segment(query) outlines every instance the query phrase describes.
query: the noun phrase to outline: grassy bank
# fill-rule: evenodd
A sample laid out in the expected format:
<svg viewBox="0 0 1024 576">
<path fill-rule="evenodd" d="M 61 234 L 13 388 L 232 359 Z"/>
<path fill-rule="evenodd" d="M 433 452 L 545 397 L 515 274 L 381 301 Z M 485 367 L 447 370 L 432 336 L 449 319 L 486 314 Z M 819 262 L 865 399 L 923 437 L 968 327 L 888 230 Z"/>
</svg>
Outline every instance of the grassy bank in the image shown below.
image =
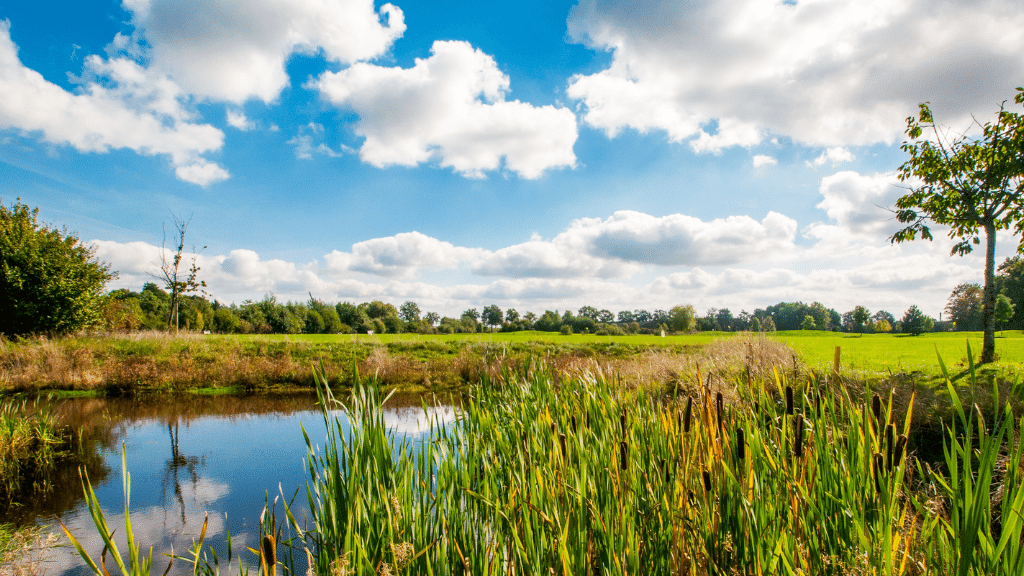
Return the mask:
<svg viewBox="0 0 1024 576">
<path fill-rule="evenodd" d="M 469 392 L 457 422 L 432 426 L 430 442 L 413 442 L 387 431 L 380 406 L 387 401 L 373 384 L 356 385 L 344 406 L 348 422 L 338 419 L 328 388 L 321 386 L 324 428 L 303 430 L 308 448 L 310 518 L 299 520 L 286 511 L 276 523 L 273 507 L 263 515 L 263 553 L 248 560 L 263 573 L 279 561 L 293 574 L 307 571 L 323 576 L 350 574 L 817 574 L 969 574 L 1018 575 L 1024 570 L 1024 458 L 1019 432 L 1022 425 L 996 391 L 986 414 L 965 401 L 981 384 L 971 372 L 963 390 L 945 377 L 945 387 L 953 407 L 940 435 L 943 454 L 933 463 L 922 459 L 912 432 L 917 414 L 914 395 L 902 403 L 896 394 L 858 399 L 847 393 L 845 383 L 827 378 L 742 377 L 726 381 L 695 372 L 693 386 L 645 386 L 633 381 L 584 372 L 566 380 L 543 363 L 482 378 Z M 201 539 L 193 553 L 202 573 L 220 572 L 214 557 L 202 551 Z M 132 564 L 149 568 L 134 548 Z M 97 526 L 107 539 L 111 531 L 98 517 Z"/>
<path fill-rule="evenodd" d="M 729 375 L 736 370 L 770 373 L 773 366 L 797 367 L 796 356 L 785 346 L 764 338 L 713 337 L 705 335 L 665 338 L 645 336 L 603 337 L 582 335 L 563 337 L 546 333 L 527 333 L 444 336 L 206 336 L 194 334 L 171 335 L 155 333 L 52 339 L 37 338 L 18 341 L 0 341 L 0 389 L 115 392 L 217 388 L 256 389 L 295 386 L 313 388 L 312 366 L 323 366 L 333 386 L 351 386 L 353 366 L 362 374 L 375 375 L 380 384 L 412 391 L 460 388 L 479 380 L 482 371 L 522 366 L 533 358 L 543 358 L 561 374 L 588 367 L 618 372 L 645 381 L 666 381 L 691 373 L 697 365 Z"/>
</svg>

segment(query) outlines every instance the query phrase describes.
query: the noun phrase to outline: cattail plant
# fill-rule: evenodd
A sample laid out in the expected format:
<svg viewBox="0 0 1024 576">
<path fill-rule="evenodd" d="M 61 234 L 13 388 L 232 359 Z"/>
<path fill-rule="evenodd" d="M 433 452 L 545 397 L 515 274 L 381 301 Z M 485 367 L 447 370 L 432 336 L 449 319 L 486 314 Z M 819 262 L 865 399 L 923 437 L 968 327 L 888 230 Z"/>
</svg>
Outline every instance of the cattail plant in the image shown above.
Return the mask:
<svg viewBox="0 0 1024 576">
<path fill-rule="evenodd" d="M 787 385 L 785 389 L 785 393 L 786 415 L 794 415 L 794 394 L 793 390 L 791 386 Z"/>
<path fill-rule="evenodd" d="M 737 456 L 740 462 L 745 461 L 745 446 L 744 431 L 742 427 L 738 427 L 736 433 L 736 444 Z"/>
</svg>

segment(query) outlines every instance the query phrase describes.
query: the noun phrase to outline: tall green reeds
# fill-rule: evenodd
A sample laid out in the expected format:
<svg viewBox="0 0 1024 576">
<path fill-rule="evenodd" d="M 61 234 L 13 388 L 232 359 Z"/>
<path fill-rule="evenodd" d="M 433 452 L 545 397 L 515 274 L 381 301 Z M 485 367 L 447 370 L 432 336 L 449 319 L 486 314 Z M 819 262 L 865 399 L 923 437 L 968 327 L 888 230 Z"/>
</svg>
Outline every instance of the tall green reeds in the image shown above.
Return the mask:
<svg viewBox="0 0 1024 576">
<path fill-rule="evenodd" d="M 308 433 L 310 526 L 290 516 L 290 524 L 320 574 L 718 574 L 913 574 L 928 571 L 929 540 L 940 525 L 910 494 L 906 483 L 908 434 L 912 413 L 893 414 L 892 399 L 862 406 L 815 378 L 800 392 L 780 376 L 768 387 L 751 382 L 741 396 L 748 400 L 729 407 L 705 385 L 693 398 L 670 399 L 589 373 L 559 384 L 542 364 L 483 381 L 465 400 L 455 423 L 434 423 L 426 441 L 395 438 L 384 426 L 381 397 L 372 383 L 359 383 L 348 403 L 338 405 L 325 387 L 320 388 L 327 443 L 319 450 Z M 785 401 L 769 390 L 786 390 Z"/>
<path fill-rule="evenodd" d="M 8 397 L 0 397 L 0 511 L 4 511 L 9 507 L 50 489 L 48 478 L 65 443 L 65 435 L 51 413 L 39 410 L 37 404 L 31 404 L 25 400 L 14 400 Z"/>
</svg>

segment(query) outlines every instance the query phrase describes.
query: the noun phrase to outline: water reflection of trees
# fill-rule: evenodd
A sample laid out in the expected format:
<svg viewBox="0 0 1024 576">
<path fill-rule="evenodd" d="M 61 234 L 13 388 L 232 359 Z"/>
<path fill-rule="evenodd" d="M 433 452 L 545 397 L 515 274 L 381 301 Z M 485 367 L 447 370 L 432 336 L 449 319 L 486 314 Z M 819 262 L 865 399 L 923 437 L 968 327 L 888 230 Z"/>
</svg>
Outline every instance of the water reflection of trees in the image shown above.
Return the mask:
<svg viewBox="0 0 1024 576">
<path fill-rule="evenodd" d="M 218 417 L 233 420 L 278 415 L 284 417 L 294 413 L 316 409 L 316 396 L 306 391 L 292 393 L 233 395 L 168 394 L 99 398 L 77 398 L 40 400 L 40 408 L 51 410 L 60 421 L 76 434 L 75 449 L 64 457 L 51 477 L 52 490 L 24 500 L 33 504 L 12 509 L 0 517 L 0 522 L 30 523 L 41 517 L 62 516 L 73 510 L 82 501 L 82 489 L 79 468 L 83 467 L 94 486 L 105 483 L 113 472 L 105 461 L 104 454 L 119 452 L 128 428 L 142 422 L 158 422 L 167 427 L 170 443 L 170 458 L 165 462 L 164 481 L 164 495 L 171 488 L 184 521 L 185 509 L 182 483 L 191 483 L 194 488 L 200 479 L 199 469 L 206 464 L 203 458 L 182 454 L 178 440 L 178 427 L 206 417 Z M 425 399 L 419 393 L 393 394 L 385 407 L 399 412 L 419 408 Z M 338 398 L 343 399 L 346 395 L 344 391 L 338 391 Z"/>
</svg>

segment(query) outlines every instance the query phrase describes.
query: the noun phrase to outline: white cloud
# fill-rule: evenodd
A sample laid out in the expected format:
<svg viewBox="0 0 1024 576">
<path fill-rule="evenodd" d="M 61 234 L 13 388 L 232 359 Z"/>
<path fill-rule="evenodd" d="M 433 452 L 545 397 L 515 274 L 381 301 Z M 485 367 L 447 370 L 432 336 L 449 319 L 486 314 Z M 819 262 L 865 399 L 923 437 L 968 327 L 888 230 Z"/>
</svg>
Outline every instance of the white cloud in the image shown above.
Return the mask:
<svg viewBox="0 0 1024 576">
<path fill-rule="evenodd" d="M 269 0 L 242 2 L 231 0 L 127 0 L 124 4 L 133 14 L 132 22 L 148 43 L 147 53 L 153 68 L 169 75 L 191 94 L 238 103 L 254 97 L 270 103 L 289 82 L 285 66 L 287 58 L 294 53 L 314 54 L 320 52 L 330 61 L 345 64 L 380 56 L 405 32 L 404 16 L 400 9 L 389 3 L 375 11 L 373 0 Z"/>
<path fill-rule="evenodd" d="M 476 259 L 485 251 L 478 249 L 458 247 L 451 244 L 414 231 L 407 233 L 401 233 L 394 236 L 372 239 L 354 244 L 350 253 L 341 252 L 336 250 L 325 256 L 328 270 L 333 272 L 354 271 L 389 277 L 408 277 L 420 268 L 432 268 L 437 269 L 454 267 L 464 261 Z"/>
<path fill-rule="evenodd" d="M 765 258 L 773 258 L 789 254 L 793 249 L 797 223 L 784 215 L 770 211 L 760 223 L 748 216 L 731 216 L 706 222 L 694 217 L 680 214 L 657 217 L 633 211 L 618 211 L 606 220 L 594 219 L 578 219 L 564 234 L 573 238 L 573 244 L 583 246 L 586 252 L 594 257 L 614 258 L 629 262 L 667 266 L 680 265 L 724 265 Z"/>
<path fill-rule="evenodd" d="M 325 143 L 321 142 L 315 144 L 313 143 L 323 138 L 325 130 L 323 126 L 315 122 L 311 122 L 307 125 L 299 128 L 295 136 L 286 142 L 294 147 L 295 151 L 296 157 L 300 159 L 312 159 L 314 154 L 318 154 L 330 157 L 339 157 L 347 153 L 355 152 L 350 148 L 342 144 L 339 152 L 332 149 Z"/>
<path fill-rule="evenodd" d="M 537 178 L 547 169 L 575 165 L 575 156 L 572 149 L 577 137 L 575 115 L 569 110 L 552 106 L 537 107 L 518 101 L 505 101 L 510 81 L 498 68 L 493 58 L 462 41 L 435 41 L 429 58 L 417 60 L 413 68 L 386 67 L 360 62 L 336 73 L 328 72 L 311 84 L 333 103 L 353 110 L 361 117 L 355 126 L 356 133 L 366 139 L 359 150 L 361 159 L 377 167 L 394 165 L 413 166 L 434 160 L 468 177 L 482 178 L 485 172 L 499 169 L 503 158 L 506 168 L 524 178 Z"/>
<path fill-rule="evenodd" d="M 770 166 L 777 165 L 778 161 L 774 157 L 766 155 L 755 155 L 752 160 L 754 168 L 765 166 Z"/>
<path fill-rule="evenodd" d="M 831 221 L 811 224 L 804 232 L 805 236 L 818 241 L 818 250 L 835 254 L 843 247 L 861 246 L 865 241 L 877 246 L 888 245 L 888 240 L 900 227 L 892 211 L 897 199 L 908 191 L 892 172 L 866 175 L 851 171 L 843 171 L 823 178 L 819 187 L 823 199 L 816 207 L 825 211 Z"/>
<path fill-rule="evenodd" d="M 718 2 L 645 1 L 642 11 L 627 3 L 582 0 L 569 17 L 569 34 L 595 48 L 612 51 L 612 61 L 607 70 L 571 78 L 567 95 L 585 104 L 585 121 L 613 136 L 623 129 L 664 130 L 671 141 L 691 140 L 697 151 L 714 151 L 725 146 L 751 146 L 770 134 L 786 136 L 801 144 L 832 147 L 897 141 L 919 102 L 930 101 L 941 123 L 967 128 L 971 113 L 986 115 L 1012 94 L 1018 78 L 1024 76 L 1024 15 L 1018 0 L 989 0 L 965 3 L 954 0 L 813 0 L 790 3 L 755 0 L 725 0 Z M 716 122 L 717 132 L 711 135 L 706 128 Z"/>
<path fill-rule="evenodd" d="M 255 127 L 255 123 L 247 118 L 243 112 L 228 109 L 226 113 L 226 120 L 229 125 L 239 130 L 244 131 L 253 130 Z"/>
<path fill-rule="evenodd" d="M 73 94 L 46 80 L 39 73 L 24 66 L 18 58 L 17 49 L 10 36 L 10 22 L 0 20 L 0 124 L 0 128 L 12 128 L 30 134 L 39 133 L 44 140 L 58 144 L 67 144 L 79 151 L 104 153 L 114 149 L 129 149 L 143 155 L 168 155 L 179 179 L 205 186 L 227 178 L 228 172 L 201 155 L 220 149 L 223 143 L 223 132 L 209 125 L 194 123 L 192 114 L 182 106 L 183 94 L 176 84 L 124 58 L 102 59 L 96 56 L 86 57 L 80 92 Z"/>
<path fill-rule="evenodd" d="M 834 165 L 854 160 L 855 156 L 847 149 L 843 147 L 831 147 L 824 151 L 813 161 L 806 161 L 807 167 L 812 167 L 821 166 L 829 162 Z"/>
</svg>

